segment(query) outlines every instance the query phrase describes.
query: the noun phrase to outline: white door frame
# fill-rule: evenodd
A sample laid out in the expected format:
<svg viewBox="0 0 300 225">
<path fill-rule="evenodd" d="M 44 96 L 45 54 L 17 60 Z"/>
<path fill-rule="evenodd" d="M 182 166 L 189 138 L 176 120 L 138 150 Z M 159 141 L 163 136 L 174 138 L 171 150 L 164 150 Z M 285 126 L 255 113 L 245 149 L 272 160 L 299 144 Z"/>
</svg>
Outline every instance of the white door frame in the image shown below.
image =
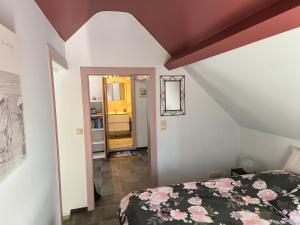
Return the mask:
<svg viewBox="0 0 300 225">
<path fill-rule="evenodd" d="M 55 92 L 53 74 L 53 65 L 52 61 L 54 61 L 67 70 L 68 69 L 68 65 L 66 59 L 55 50 L 51 45 L 47 44 L 49 59 L 48 64 L 49 84 L 51 103 L 52 125 L 54 146 L 54 150 L 56 166 L 56 171 L 57 197 L 59 212 L 59 219 L 60 217 L 59 225 L 61 225 L 63 217 L 62 208 L 61 183 L 60 171 L 59 150 L 58 137 L 57 124 L 56 107 L 55 96 Z"/>
</svg>

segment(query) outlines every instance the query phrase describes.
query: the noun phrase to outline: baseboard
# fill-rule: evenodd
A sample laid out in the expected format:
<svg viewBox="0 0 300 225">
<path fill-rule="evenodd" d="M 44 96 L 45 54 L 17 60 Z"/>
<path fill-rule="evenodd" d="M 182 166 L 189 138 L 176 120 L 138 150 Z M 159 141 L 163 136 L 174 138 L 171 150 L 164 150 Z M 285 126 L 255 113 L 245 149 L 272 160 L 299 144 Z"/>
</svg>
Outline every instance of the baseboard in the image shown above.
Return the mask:
<svg viewBox="0 0 300 225">
<path fill-rule="evenodd" d="M 72 209 L 71 211 L 71 214 L 75 213 L 86 212 L 88 211 L 88 208 L 86 207 L 83 207 L 81 208 Z"/>
<path fill-rule="evenodd" d="M 63 221 L 68 221 L 70 219 L 70 215 L 66 215 L 62 217 Z"/>
</svg>

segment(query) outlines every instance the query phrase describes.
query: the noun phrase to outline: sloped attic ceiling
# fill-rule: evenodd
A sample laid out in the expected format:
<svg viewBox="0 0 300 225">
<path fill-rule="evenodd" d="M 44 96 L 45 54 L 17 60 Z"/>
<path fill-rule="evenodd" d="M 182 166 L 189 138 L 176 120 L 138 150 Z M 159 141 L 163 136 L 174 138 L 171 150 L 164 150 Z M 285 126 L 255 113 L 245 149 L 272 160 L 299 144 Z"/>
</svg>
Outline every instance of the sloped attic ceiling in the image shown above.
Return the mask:
<svg viewBox="0 0 300 225">
<path fill-rule="evenodd" d="M 300 26 L 300 0 L 187 0 L 150 0 L 146 1 L 138 0 L 44 0 L 34 0 L 38 5 L 63 39 L 66 40 L 94 15 L 99 12 L 104 11 L 116 11 L 127 12 L 134 16 L 171 55 L 165 64 L 166 68 L 173 69 L 216 55 L 277 34 Z"/>
<path fill-rule="evenodd" d="M 214 57 L 190 65 L 185 68 L 230 115 L 234 119 L 238 122 L 240 126 L 294 139 L 300 140 L 300 33 L 300 28 L 289 31 L 272 37 Z"/>
<path fill-rule="evenodd" d="M 241 126 L 300 140 L 299 100 L 300 94 L 298 87 L 300 67 L 296 65 L 300 55 L 299 37 L 299 29 L 254 43 L 253 42 L 300 26 L 300 0 L 228 0 L 224 1 L 214 0 L 191 0 L 187 1 L 179 0 L 160 0 L 146 1 L 134 0 L 130 1 L 118 0 L 111 1 L 107 0 L 88 1 L 84 0 L 35 0 L 49 20 L 64 39 L 69 37 L 90 18 L 97 12 L 108 10 L 128 12 L 136 17 L 153 36 L 171 55 L 170 63 L 168 68 L 173 68 L 203 59 L 207 59 L 193 64 L 186 68 L 199 82 Z M 219 55 L 218 54 L 244 45 L 244 47 Z M 230 32 L 223 32 L 227 27 Z M 208 59 L 211 55 L 218 55 Z"/>
</svg>

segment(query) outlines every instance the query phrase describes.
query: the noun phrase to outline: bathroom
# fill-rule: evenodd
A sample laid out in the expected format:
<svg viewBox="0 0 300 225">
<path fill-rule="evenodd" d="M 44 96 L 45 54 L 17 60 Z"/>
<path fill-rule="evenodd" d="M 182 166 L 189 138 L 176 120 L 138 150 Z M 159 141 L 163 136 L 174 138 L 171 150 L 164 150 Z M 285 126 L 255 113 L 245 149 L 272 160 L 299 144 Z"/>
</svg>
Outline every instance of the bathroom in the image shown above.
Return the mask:
<svg viewBox="0 0 300 225">
<path fill-rule="evenodd" d="M 107 96 L 106 100 L 107 104 L 108 128 L 108 140 L 109 150 L 111 151 L 129 150 L 134 148 L 133 137 L 134 114 L 132 109 L 133 104 L 132 97 L 133 99 L 132 91 L 133 81 L 131 77 L 121 76 L 108 76 L 106 79 L 106 88 Z"/>
</svg>

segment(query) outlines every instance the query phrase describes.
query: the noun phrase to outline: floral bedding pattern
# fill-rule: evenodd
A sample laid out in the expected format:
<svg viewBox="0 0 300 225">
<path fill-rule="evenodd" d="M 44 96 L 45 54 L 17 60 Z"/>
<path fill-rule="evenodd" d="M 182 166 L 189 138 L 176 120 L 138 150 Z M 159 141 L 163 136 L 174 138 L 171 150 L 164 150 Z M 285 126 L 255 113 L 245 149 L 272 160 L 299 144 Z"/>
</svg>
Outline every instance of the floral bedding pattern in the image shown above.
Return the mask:
<svg viewBox="0 0 300 225">
<path fill-rule="evenodd" d="M 274 200 L 269 202 L 271 206 L 272 206 L 279 211 L 278 212 L 295 224 L 300 224 L 300 183 L 296 188 L 289 192 L 284 191 L 283 189 L 281 196 Z"/>
<path fill-rule="evenodd" d="M 284 171 L 271 171 L 255 174 L 250 174 L 228 178 L 217 179 L 204 182 L 192 182 L 148 189 L 131 193 L 121 200 L 119 214 L 121 225 L 184 225 L 188 224 L 195 225 L 213 224 L 224 225 L 266 225 L 285 224 L 300 225 L 300 177 Z"/>
</svg>

